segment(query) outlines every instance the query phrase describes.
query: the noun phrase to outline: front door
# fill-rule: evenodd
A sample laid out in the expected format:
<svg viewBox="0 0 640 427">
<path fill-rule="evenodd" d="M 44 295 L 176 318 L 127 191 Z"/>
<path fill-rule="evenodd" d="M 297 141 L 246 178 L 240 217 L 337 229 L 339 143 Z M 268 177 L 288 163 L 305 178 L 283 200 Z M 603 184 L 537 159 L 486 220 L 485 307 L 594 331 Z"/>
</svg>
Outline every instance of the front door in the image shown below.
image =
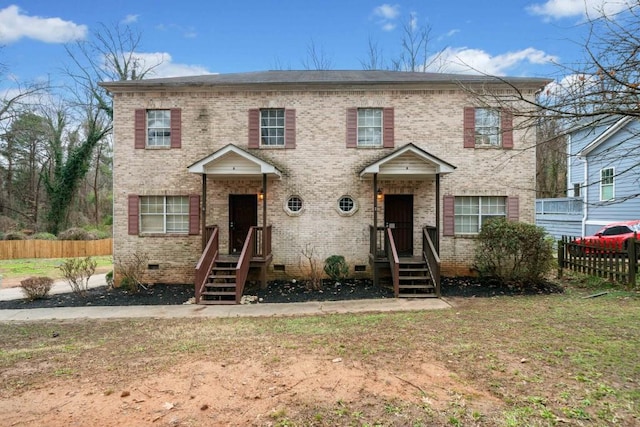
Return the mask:
<svg viewBox="0 0 640 427">
<path fill-rule="evenodd" d="M 385 227 L 391 228 L 397 251 L 399 256 L 413 256 L 413 195 L 384 195 L 384 207 Z"/>
<path fill-rule="evenodd" d="M 229 228 L 230 254 L 240 254 L 251 226 L 257 225 L 257 195 L 229 195 Z"/>
</svg>

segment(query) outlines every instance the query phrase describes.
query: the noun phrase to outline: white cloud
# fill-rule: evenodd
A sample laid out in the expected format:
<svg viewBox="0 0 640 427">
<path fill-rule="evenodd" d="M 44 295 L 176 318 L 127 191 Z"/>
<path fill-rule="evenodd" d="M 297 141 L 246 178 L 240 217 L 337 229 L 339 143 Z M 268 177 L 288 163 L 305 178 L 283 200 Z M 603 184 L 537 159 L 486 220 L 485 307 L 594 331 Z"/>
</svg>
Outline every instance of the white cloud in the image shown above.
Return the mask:
<svg viewBox="0 0 640 427">
<path fill-rule="evenodd" d="M 493 56 L 487 52 L 479 49 L 463 48 L 447 48 L 442 52 L 438 58 L 432 57 L 430 62 L 433 61 L 429 71 L 438 71 L 452 73 L 476 74 L 481 73 L 491 75 L 504 75 L 508 74 L 510 70 L 519 66 L 524 63 L 537 64 L 545 64 L 556 62 L 557 58 L 537 49 L 529 48 L 513 52 L 509 52 L 502 54 Z"/>
<path fill-rule="evenodd" d="M 0 10 L 0 43 L 12 43 L 24 38 L 28 38 L 48 43 L 64 43 L 85 38 L 87 34 L 88 30 L 87 26 L 76 24 L 70 21 L 66 21 L 59 18 L 47 18 L 25 15 L 18 6 L 12 5 Z"/>
<path fill-rule="evenodd" d="M 130 15 L 126 15 L 124 19 L 121 22 L 124 24 L 130 24 L 134 23 L 138 21 L 139 15 L 137 14 L 128 14 Z"/>
<path fill-rule="evenodd" d="M 532 14 L 541 16 L 548 20 L 576 17 L 587 17 L 595 18 L 604 14 L 609 16 L 615 14 L 631 7 L 634 2 L 633 0 L 548 0 L 544 3 L 536 4 L 527 7 L 527 11 Z"/>
<path fill-rule="evenodd" d="M 171 54 L 164 52 L 157 52 L 155 53 L 136 53 L 135 55 L 142 65 L 143 69 L 153 68 L 152 71 L 147 74 L 146 78 L 160 78 L 212 74 L 212 73 L 202 66 L 185 64 L 174 63 Z"/>
<path fill-rule="evenodd" d="M 392 20 L 397 18 L 400 14 L 400 6 L 396 4 L 396 5 L 383 4 L 383 5 L 375 7 L 373 11 L 374 16 L 384 19 Z"/>
<path fill-rule="evenodd" d="M 391 31 L 396 28 L 396 23 L 394 22 L 400 15 L 400 6 L 398 5 L 382 4 L 382 5 L 375 7 L 371 15 L 376 19 L 378 23 L 384 31 Z"/>
</svg>

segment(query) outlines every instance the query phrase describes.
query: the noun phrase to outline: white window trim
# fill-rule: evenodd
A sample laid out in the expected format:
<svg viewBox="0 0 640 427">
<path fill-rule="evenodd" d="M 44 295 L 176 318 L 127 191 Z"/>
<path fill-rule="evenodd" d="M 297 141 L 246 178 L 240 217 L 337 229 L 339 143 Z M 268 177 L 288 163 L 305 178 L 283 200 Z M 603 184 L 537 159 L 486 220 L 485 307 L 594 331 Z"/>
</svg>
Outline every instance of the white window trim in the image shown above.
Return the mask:
<svg viewBox="0 0 640 427">
<path fill-rule="evenodd" d="M 285 213 L 289 216 L 301 216 L 305 210 L 305 203 L 303 198 L 296 194 L 292 194 L 286 198 L 283 205 L 283 209 Z M 289 201 L 293 198 L 297 198 L 300 200 L 301 206 L 300 210 L 296 211 L 291 210 L 289 207 Z"/>
<path fill-rule="evenodd" d="M 600 182 L 599 194 L 599 198 L 601 202 L 613 200 L 615 199 L 615 167 L 609 167 L 600 169 L 600 177 L 599 184 Z M 611 170 L 611 180 L 612 180 L 611 184 L 604 184 L 602 175 L 605 170 Z M 604 186 L 611 187 L 611 198 L 603 199 L 603 194 Z"/>
<path fill-rule="evenodd" d="M 483 148 L 502 148 L 502 113 L 500 109 L 494 108 L 488 108 L 480 107 L 475 109 L 474 135 L 475 139 L 475 146 Z M 480 111 L 485 112 L 491 112 L 497 114 L 497 120 L 498 124 L 496 128 L 496 132 L 491 132 L 487 134 L 479 134 L 478 131 L 479 128 L 484 129 L 494 129 L 494 127 L 484 126 L 478 126 L 478 114 Z M 495 137 L 496 141 L 496 144 L 488 143 L 478 143 L 478 139 L 482 136 L 486 136 L 487 138 L 491 138 Z"/>
<path fill-rule="evenodd" d="M 455 196 L 454 201 L 454 231 L 455 235 L 459 235 L 472 236 L 479 234 L 481 230 L 484 217 L 500 217 L 507 218 L 507 197 L 503 196 Z M 470 214 L 456 214 L 455 212 L 456 202 L 460 199 L 465 197 L 478 199 L 478 213 L 473 215 L 478 218 L 478 226 L 477 231 L 470 231 L 466 232 L 462 231 L 457 231 L 457 222 L 460 217 L 468 217 L 473 216 Z M 499 198 L 503 199 L 504 214 L 482 214 L 482 201 L 489 198 Z"/>
<path fill-rule="evenodd" d="M 336 204 L 335 206 L 336 210 L 340 216 L 349 217 L 354 215 L 359 209 L 359 205 L 356 199 L 350 195 L 346 194 L 341 196 L 336 200 Z M 342 210 L 340 206 L 340 201 L 344 198 L 349 198 L 353 201 L 353 206 L 351 210 L 346 212 Z"/>
<path fill-rule="evenodd" d="M 356 116 L 356 136 L 357 140 L 356 144 L 358 148 L 378 148 L 383 147 L 384 143 L 384 113 L 383 108 L 377 107 L 366 107 L 364 108 L 358 108 Z M 360 113 L 366 111 L 376 111 L 380 113 L 379 139 L 378 143 L 366 144 L 360 142 L 361 139 L 360 132 L 361 129 L 378 128 L 377 126 L 360 126 Z"/>
<path fill-rule="evenodd" d="M 259 110 L 260 112 L 259 122 L 260 142 L 261 147 L 269 148 L 286 147 L 286 112 L 284 108 L 263 108 Z M 263 126 L 263 112 L 268 111 L 282 111 L 282 126 Z M 263 144 L 263 129 L 282 129 L 282 136 L 281 143 L 271 144 Z M 278 141 L 279 136 L 275 136 L 275 140 Z"/>
<path fill-rule="evenodd" d="M 146 139 L 145 144 L 146 148 L 155 149 L 155 148 L 162 149 L 171 147 L 171 109 L 148 109 L 146 112 Z M 168 114 L 168 127 L 156 127 L 152 128 L 150 125 L 150 114 L 155 112 L 163 112 Z M 161 130 L 165 130 L 165 132 L 168 132 L 168 135 L 163 135 L 162 138 L 163 144 L 150 144 L 151 137 L 150 134 L 153 129 Z"/>
<path fill-rule="evenodd" d="M 140 234 L 176 234 L 185 235 L 189 233 L 189 200 L 188 196 L 175 195 L 174 196 L 145 195 L 147 196 L 139 196 L 139 201 L 140 205 L 139 212 L 139 230 Z M 142 204 L 143 198 L 156 197 L 162 198 L 162 205 L 163 211 L 160 213 L 143 213 Z M 183 204 L 186 208 L 186 213 L 175 214 L 177 213 L 169 214 L 167 212 L 167 198 L 179 198 L 185 199 Z M 149 231 L 143 230 L 143 217 L 162 217 L 163 231 Z M 167 231 L 167 220 L 169 215 L 177 216 L 180 215 L 186 217 L 185 228 L 184 230 L 177 230 Z"/>
</svg>

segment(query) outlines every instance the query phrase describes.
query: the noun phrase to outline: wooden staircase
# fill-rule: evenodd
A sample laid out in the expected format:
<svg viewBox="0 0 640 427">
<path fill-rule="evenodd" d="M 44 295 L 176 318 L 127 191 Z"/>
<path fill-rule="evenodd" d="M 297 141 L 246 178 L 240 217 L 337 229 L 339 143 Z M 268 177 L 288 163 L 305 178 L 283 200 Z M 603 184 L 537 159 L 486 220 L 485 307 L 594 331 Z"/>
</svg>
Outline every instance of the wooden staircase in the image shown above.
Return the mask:
<svg viewBox="0 0 640 427">
<path fill-rule="evenodd" d="M 437 297 L 436 288 L 434 284 L 426 261 L 418 258 L 399 258 L 398 282 L 399 290 L 398 297 L 412 298 Z"/>
<path fill-rule="evenodd" d="M 236 268 L 238 261 L 238 257 L 222 257 L 216 259 L 204 285 L 204 289 L 200 299 L 199 304 L 217 305 L 226 304 L 236 304 L 237 287 L 236 272 Z"/>
</svg>

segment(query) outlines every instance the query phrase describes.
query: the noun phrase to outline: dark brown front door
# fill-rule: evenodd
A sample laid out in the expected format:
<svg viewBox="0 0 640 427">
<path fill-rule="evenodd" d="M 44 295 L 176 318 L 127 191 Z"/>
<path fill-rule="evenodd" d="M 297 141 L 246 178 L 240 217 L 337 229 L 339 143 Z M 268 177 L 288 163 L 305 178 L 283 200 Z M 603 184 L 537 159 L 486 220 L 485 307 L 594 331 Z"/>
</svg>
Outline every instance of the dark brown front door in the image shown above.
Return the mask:
<svg viewBox="0 0 640 427">
<path fill-rule="evenodd" d="M 229 195 L 229 222 L 230 254 L 239 254 L 242 250 L 244 243 L 249 231 L 250 227 L 257 225 L 257 195 Z"/>
<path fill-rule="evenodd" d="M 385 195 L 384 204 L 385 227 L 391 227 L 397 251 L 399 256 L 413 256 L 413 195 Z"/>
</svg>

